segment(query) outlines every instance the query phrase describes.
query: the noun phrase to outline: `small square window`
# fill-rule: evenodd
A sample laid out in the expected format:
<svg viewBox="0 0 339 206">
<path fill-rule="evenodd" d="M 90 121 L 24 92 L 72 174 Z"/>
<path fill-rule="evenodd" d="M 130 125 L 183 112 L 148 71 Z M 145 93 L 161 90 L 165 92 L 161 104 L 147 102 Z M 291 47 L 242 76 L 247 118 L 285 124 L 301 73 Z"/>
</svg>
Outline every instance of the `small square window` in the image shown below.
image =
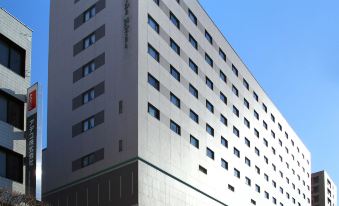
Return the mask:
<svg viewBox="0 0 339 206">
<path fill-rule="evenodd" d="M 198 49 L 198 42 L 192 37 L 194 36 L 189 35 L 189 41 L 194 48 L 197 49 Z"/>
<path fill-rule="evenodd" d="M 194 137 L 195 136 L 190 135 L 190 144 L 197 148 L 198 150 L 199 148 L 199 140 Z"/>
<path fill-rule="evenodd" d="M 196 25 L 197 25 L 197 18 L 190 9 L 188 12 L 188 15 L 192 22 Z"/>
<path fill-rule="evenodd" d="M 179 135 L 181 135 L 181 129 L 179 125 L 172 120 L 170 122 L 170 129 L 174 132 Z"/>
<path fill-rule="evenodd" d="M 192 110 L 190 110 L 190 117 L 194 122 L 199 123 L 199 118 L 198 114 L 197 114 Z"/>
<path fill-rule="evenodd" d="M 233 85 L 232 86 L 232 92 L 238 97 L 239 97 L 239 93 L 237 88 Z"/>
<path fill-rule="evenodd" d="M 174 52 L 178 54 L 179 56 L 180 54 L 180 48 L 176 42 L 172 39 L 170 39 L 170 46 Z"/>
<path fill-rule="evenodd" d="M 148 106 L 148 113 L 155 118 L 159 120 L 160 120 L 160 113 L 158 109 L 156 107 L 149 103 Z"/>
<path fill-rule="evenodd" d="M 214 137 L 214 129 L 208 124 L 206 124 L 206 132 L 209 134 Z"/>
<path fill-rule="evenodd" d="M 160 86 L 158 85 L 160 85 L 158 80 L 150 74 L 148 74 L 148 83 L 157 90 L 159 91 L 160 90 Z"/>
<path fill-rule="evenodd" d="M 227 78 L 225 74 L 220 70 L 219 76 L 221 80 L 225 83 L 227 83 Z"/>
<path fill-rule="evenodd" d="M 226 55 L 220 47 L 219 49 L 219 54 L 222 59 L 226 62 Z"/>
<path fill-rule="evenodd" d="M 221 91 L 220 93 L 220 99 L 223 103 L 227 105 L 227 98 Z"/>
<path fill-rule="evenodd" d="M 233 134 L 237 136 L 238 137 L 240 137 L 240 133 L 238 129 L 234 126 L 233 127 Z"/>
<path fill-rule="evenodd" d="M 210 150 L 212 149 L 207 148 L 206 151 L 206 155 L 210 158 L 214 160 L 214 151 Z"/>
<path fill-rule="evenodd" d="M 177 97 L 172 93 L 170 93 L 170 100 L 173 104 L 179 108 L 180 108 L 180 99 Z"/>
<path fill-rule="evenodd" d="M 194 97 L 198 99 L 198 91 L 195 87 L 190 84 L 189 87 L 189 91 Z"/>
<path fill-rule="evenodd" d="M 228 141 L 223 137 L 221 137 L 221 145 L 222 145 L 226 148 L 228 148 Z"/>
<path fill-rule="evenodd" d="M 159 52 L 156 50 L 149 44 L 148 47 L 148 52 L 150 56 L 152 56 L 158 63 L 160 61 Z"/>
<path fill-rule="evenodd" d="M 171 64 L 170 69 L 170 73 L 176 80 L 180 82 L 180 74 Z"/>
<path fill-rule="evenodd" d="M 205 54 L 205 60 L 212 68 L 213 66 L 213 61 L 211 57 L 206 53 Z"/>
<path fill-rule="evenodd" d="M 232 71 L 238 78 L 239 73 L 238 75 L 238 70 L 233 64 L 232 67 Z"/>
<path fill-rule="evenodd" d="M 214 113 L 214 107 L 207 99 L 206 101 L 206 108 L 212 113 Z"/>
<path fill-rule="evenodd" d="M 205 38 L 211 43 L 209 44 L 213 44 L 213 39 L 211 35 L 206 31 L 208 30 L 205 30 Z"/>
<path fill-rule="evenodd" d="M 190 58 L 189 60 L 189 66 L 194 73 L 198 74 L 198 67 Z"/>
<path fill-rule="evenodd" d="M 244 78 L 243 80 L 243 84 L 246 89 L 249 90 L 249 84 Z"/>
<path fill-rule="evenodd" d="M 221 159 L 221 167 L 225 169 L 226 170 L 228 170 L 228 162 L 223 159 Z"/>
<path fill-rule="evenodd" d="M 173 24 L 180 30 L 180 22 L 176 16 L 171 12 L 170 13 L 170 19 Z"/>
<path fill-rule="evenodd" d="M 207 76 L 206 78 L 206 84 L 212 91 L 213 89 L 213 83 Z"/>
<path fill-rule="evenodd" d="M 148 17 L 148 23 L 151 28 L 158 33 L 159 33 L 159 25 L 149 14 Z"/>
</svg>

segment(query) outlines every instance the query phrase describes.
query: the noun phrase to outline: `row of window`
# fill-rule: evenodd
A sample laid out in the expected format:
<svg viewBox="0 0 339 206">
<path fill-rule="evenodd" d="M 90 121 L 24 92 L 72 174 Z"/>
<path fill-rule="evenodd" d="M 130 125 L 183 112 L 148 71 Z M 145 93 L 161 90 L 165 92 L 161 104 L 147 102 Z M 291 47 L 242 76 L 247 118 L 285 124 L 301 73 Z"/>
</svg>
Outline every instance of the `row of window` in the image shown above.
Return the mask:
<svg viewBox="0 0 339 206">
<path fill-rule="evenodd" d="M 148 50 L 149 54 L 156 60 L 160 58 L 159 52 L 154 49 L 150 44 Z M 150 73 L 148 79 L 149 83 L 159 91 L 159 81 L 154 78 Z M 170 95 L 170 101 L 180 109 L 180 99 L 172 93 Z M 180 73 L 171 65 L 170 73 L 176 80 L 180 81 Z M 199 91 L 190 84 L 189 87 L 189 91 L 194 97 L 198 98 Z M 195 112 L 191 110 L 190 115 L 191 119 L 198 123 L 199 116 Z M 206 100 L 206 108 L 212 113 L 214 113 L 214 107 L 212 103 Z M 206 76 L 206 86 L 213 90 L 213 82 Z M 210 135 L 214 136 L 214 130 L 211 126 L 207 124 L 206 126 L 206 130 Z M 227 99 L 225 95 L 220 91 L 220 99 L 227 105 Z M 227 126 L 227 118 L 221 114 L 220 116 L 220 120 L 223 124 Z M 240 131 L 235 127 L 233 127 L 233 133 L 238 137 L 240 137 Z M 233 113 L 239 118 L 239 111 L 237 107 L 233 106 Z M 248 127 L 250 127 L 250 122 L 244 116 L 244 124 Z M 233 93 L 238 96 L 238 90 L 234 85 L 232 88 Z M 260 136 L 259 131 L 254 128 L 254 133 L 257 138 L 261 137 Z M 259 115 L 254 109 L 254 115 L 256 119 L 259 119 Z M 244 98 L 244 105 L 249 105 L 248 101 Z M 279 138 L 279 144 L 282 148 L 283 146 L 282 142 Z M 288 147 L 284 147 L 287 154 L 289 153 Z M 282 155 L 278 155 L 282 163 L 283 162 Z M 263 120 L 265 128 L 267 129 L 267 124 Z M 275 138 L 275 134 L 272 130 L 272 137 Z M 272 149 L 274 155 L 276 150 L 272 147 Z M 263 140 L 265 141 L 268 148 L 268 143 L 266 139 Z M 295 170 L 291 169 L 294 175 L 295 175 Z M 299 161 L 297 161 L 299 167 L 301 166 Z M 293 160 L 295 160 L 293 153 L 292 155 Z M 288 168 L 290 168 L 288 163 L 286 162 Z M 300 175 L 297 175 L 299 180 L 300 180 Z M 303 172 L 306 172 L 303 166 Z M 303 181 L 303 182 L 305 186 L 305 181 Z"/>
<path fill-rule="evenodd" d="M 0 121 L 6 122 L 7 123 L 19 129 L 23 130 L 24 128 L 24 102 L 20 101 L 17 99 L 0 90 Z"/>
<path fill-rule="evenodd" d="M 152 28 L 158 33 L 159 33 L 159 25 L 149 14 L 149 18 L 148 21 Z M 178 18 L 170 11 L 170 20 L 180 31 L 180 22 Z M 197 18 L 194 14 L 189 8 L 188 11 L 188 15 L 189 19 L 191 19 L 196 26 L 198 21 Z M 176 53 L 180 55 L 180 48 L 171 38 L 171 47 Z M 188 38 L 193 47 L 197 49 L 198 48 L 198 44 L 191 34 L 190 33 Z M 205 37 L 212 45 L 213 43 L 213 39 L 209 32 L 205 29 Z M 205 59 L 208 64 L 213 67 L 213 61 L 211 57 L 206 53 L 205 54 Z M 226 55 L 224 51 L 220 48 L 219 49 L 219 54 L 221 58 L 225 61 L 226 61 Z M 232 70 L 234 74 L 238 77 L 239 76 L 239 72 L 237 68 L 233 65 L 232 66 Z M 249 84 L 243 77 L 243 84 L 246 89 L 249 90 Z M 258 94 L 254 91 L 253 92 L 253 98 L 258 102 L 259 102 L 259 98 Z M 265 112 L 267 113 L 268 111 L 267 106 L 263 103 L 262 102 L 262 107 Z M 271 119 L 275 124 L 275 117 L 272 113 L 271 115 Z M 280 123 L 278 123 L 279 130 L 282 131 L 282 127 Z M 285 135 L 288 140 L 288 135 L 285 131 Z M 238 97 L 238 92 L 236 88 L 233 89 L 236 90 L 237 95 Z M 293 147 L 295 143 L 291 140 L 292 144 Z M 299 148 L 297 148 L 299 154 L 300 151 Z M 160 2 L 160 1 L 157 2 L 158 6 Z M 304 160 L 304 154 L 302 154 Z M 307 163 L 309 164 L 309 162 L 307 159 Z"/>
</svg>

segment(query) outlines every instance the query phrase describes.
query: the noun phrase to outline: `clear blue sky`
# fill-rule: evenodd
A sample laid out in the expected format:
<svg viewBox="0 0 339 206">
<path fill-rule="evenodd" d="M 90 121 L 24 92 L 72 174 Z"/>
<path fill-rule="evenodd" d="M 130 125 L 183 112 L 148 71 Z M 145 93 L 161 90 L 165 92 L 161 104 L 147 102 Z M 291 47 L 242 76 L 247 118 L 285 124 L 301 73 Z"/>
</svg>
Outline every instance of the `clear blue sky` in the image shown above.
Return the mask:
<svg viewBox="0 0 339 206">
<path fill-rule="evenodd" d="M 264 0 L 252 1 L 200 0 L 201 3 L 262 86 L 301 138 L 312 153 L 312 165 L 313 171 L 324 169 L 328 170 L 333 179 L 339 184 L 339 61 L 339 0 L 288 0 L 280 1 Z M 33 37 L 33 49 L 32 82 L 39 81 L 44 87 L 44 120 L 46 120 L 48 51 L 48 34 L 49 0 L 0 0 L 0 6 L 6 9 L 34 30 Z M 46 138 L 46 123 L 44 123 L 44 138 Z"/>
</svg>

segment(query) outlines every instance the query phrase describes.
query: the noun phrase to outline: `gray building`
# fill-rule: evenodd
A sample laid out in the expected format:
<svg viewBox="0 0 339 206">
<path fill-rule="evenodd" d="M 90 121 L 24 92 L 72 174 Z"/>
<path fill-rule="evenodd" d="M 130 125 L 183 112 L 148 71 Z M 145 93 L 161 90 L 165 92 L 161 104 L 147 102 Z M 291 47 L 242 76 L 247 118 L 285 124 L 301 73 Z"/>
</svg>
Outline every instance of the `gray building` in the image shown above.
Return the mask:
<svg viewBox="0 0 339 206">
<path fill-rule="evenodd" d="M 24 137 L 25 119 L 25 106 L 27 89 L 30 85 L 31 61 L 31 57 L 32 31 L 9 13 L 0 7 L 0 188 L 14 192 L 25 193 L 25 175 L 24 158 L 26 155 L 26 142 Z"/>
<path fill-rule="evenodd" d="M 139 205 L 143 206 L 170 205 L 190 206 L 261 205 L 311 205 L 311 155 L 309 151 L 261 87 L 202 7 L 197 0 L 86 0 L 51 0 L 48 115 L 48 148 L 44 151 L 43 176 L 43 198 L 54 205 Z"/>
<path fill-rule="evenodd" d="M 326 171 L 318 171 L 320 172 L 313 173 L 312 176 L 312 206 L 337 206 L 337 188 L 335 184 L 329 175 Z"/>
</svg>

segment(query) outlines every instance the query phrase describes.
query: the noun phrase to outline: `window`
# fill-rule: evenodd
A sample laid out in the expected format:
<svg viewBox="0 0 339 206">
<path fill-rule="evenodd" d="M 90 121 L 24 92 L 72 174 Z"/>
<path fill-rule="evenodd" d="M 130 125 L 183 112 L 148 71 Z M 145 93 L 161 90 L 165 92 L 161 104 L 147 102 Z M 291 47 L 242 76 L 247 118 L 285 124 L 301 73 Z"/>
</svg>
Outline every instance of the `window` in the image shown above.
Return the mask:
<svg viewBox="0 0 339 206">
<path fill-rule="evenodd" d="M 246 127 L 250 128 L 250 124 L 249 119 L 248 121 L 245 117 L 244 119 L 244 123 L 246 126 Z"/>
<path fill-rule="evenodd" d="M 205 54 L 205 60 L 212 68 L 213 66 L 213 61 L 211 57 L 206 53 Z"/>
<path fill-rule="evenodd" d="M 92 33 L 92 34 L 86 37 L 83 41 L 83 48 L 85 49 L 89 47 L 95 43 L 96 42 L 96 38 L 95 33 Z"/>
<path fill-rule="evenodd" d="M 240 151 L 236 148 L 234 146 L 234 155 L 238 157 L 239 159 L 240 157 Z"/>
<path fill-rule="evenodd" d="M 205 38 L 211 43 L 209 44 L 213 44 L 213 39 L 211 35 L 206 31 L 208 30 L 205 30 Z"/>
<path fill-rule="evenodd" d="M 267 124 L 263 119 L 263 126 L 267 131 L 268 127 Z"/>
<path fill-rule="evenodd" d="M 94 128 L 95 124 L 95 119 L 96 118 L 92 117 L 88 119 L 84 121 L 83 120 L 82 126 L 83 124 L 83 132 L 87 131 L 93 128 Z"/>
<path fill-rule="evenodd" d="M 190 144 L 199 149 L 199 140 L 194 137 L 195 136 L 190 135 Z"/>
<path fill-rule="evenodd" d="M 238 137 L 240 137 L 240 133 L 238 129 L 234 126 L 233 127 L 233 134 L 237 136 Z"/>
<path fill-rule="evenodd" d="M 88 75 L 95 71 L 96 67 L 96 63 L 93 61 L 89 63 L 84 66 L 83 67 L 82 69 L 83 77 L 89 76 Z"/>
<path fill-rule="evenodd" d="M 254 111 L 254 116 L 258 121 L 259 119 L 259 115 L 255 109 Z"/>
<path fill-rule="evenodd" d="M 260 150 L 257 148 L 255 148 L 255 152 L 257 156 L 260 156 Z"/>
<path fill-rule="evenodd" d="M 170 39 L 170 46 L 174 52 L 178 54 L 179 56 L 180 54 L 180 48 L 177 44 L 176 41 L 175 43 L 173 39 Z"/>
<path fill-rule="evenodd" d="M 196 25 L 197 25 L 197 18 L 190 9 L 188 12 L 188 15 L 192 22 Z"/>
<path fill-rule="evenodd" d="M 207 169 L 203 167 L 200 165 L 199 166 L 199 171 L 205 174 L 207 174 Z"/>
<path fill-rule="evenodd" d="M 24 103 L 9 95 L 5 93 L 0 90 L 0 121 L 6 122 L 6 123 L 11 125 L 21 130 L 25 129 L 24 128 Z"/>
<path fill-rule="evenodd" d="M 239 111 L 234 105 L 233 107 L 233 112 L 238 118 L 239 116 Z"/>
<path fill-rule="evenodd" d="M 171 64 L 170 69 L 170 73 L 176 80 L 180 82 L 180 74 Z"/>
<path fill-rule="evenodd" d="M 206 84 L 212 91 L 213 89 L 213 83 L 206 75 Z"/>
<path fill-rule="evenodd" d="M 152 29 L 158 33 L 159 33 L 159 25 L 149 14 L 148 16 L 148 23 L 151 28 L 154 28 Z"/>
<path fill-rule="evenodd" d="M 223 82 L 227 83 L 227 78 L 225 74 L 220 70 L 220 75 L 219 73 L 220 78 Z"/>
<path fill-rule="evenodd" d="M 245 164 L 250 167 L 251 167 L 251 160 L 246 157 L 245 158 Z"/>
<path fill-rule="evenodd" d="M 220 114 L 220 120 L 223 125 L 227 126 L 228 123 L 227 119 L 224 115 Z"/>
<path fill-rule="evenodd" d="M 238 78 L 239 73 L 238 75 L 238 71 L 237 69 L 233 64 L 232 66 L 232 71 Z"/>
<path fill-rule="evenodd" d="M 214 113 L 214 107 L 207 99 L 206 101 L 206 108 L 212 113 Z"/>
<path fill-rule="evenodd" d="M 269 176 L 266 174 L 264 174 L 264 178 L 268 183 L 269 180 Z"/>
<path fill-rule="evenodd" d="M 194 122 L 199 123 L 199 116 L 192 110 L 190 110 L 190 117 Z"/>
<path fill-rule="evenodd" d="M 258 130 L 254 128 L 254 133 L 257 138 L 261 137 L 260 136 L 259 131 Z"/>
<path fill-rule="evenodd" d="M 173 104 L 179 108 L 180 108 L 180 99 L 176 97 L 173 93 L 170 93 L 170 100 Z"/>
<path fill-rule="evenodd" d="M 83 104 L 85 104 L 91 101 L 95 98 L 95 90 L 93 89 L 91 89 L 89 90 L 82 95 L 83 99 L 82 97 L 83 100 Z"/>
<path fill-rule="evenodd" d="M 189 91 L 194 97 L 198 99 L 198 90 L 190 84 L 189 87 Z"/>
<path fill-rule="evenodd" d="M 96 8 L 97 7 L 93 6 L 92 7 L 85 11 L 84 13 L 84 17 L 83 21 L 86 22 L 92 18 L 96 15 Z"/>
<path fill-rule="evenodd" d="M 206 124 L 206 132 L 212 136 L 214 136 L 214 129 L 208 124 Z"/>
<path fill-rule="evenodd" d="M 152 104 L 148 103 L 148 113 L 155 118 L 159 120 L 160 120 L 160 113 L 158 109 L 154 106 Z"/>
<path fill-rule="evenodd" d="M 263 102 L 262 105 L 263 109 L 267 114 L 267 107 Z"/>
<path fill-rule="evenodd" d="M 226 148 L 228 148 L 228 141 L 223 137 L 221 137 L 221 145 L 222 145 Z"/>
<path fill-rule="evenodd" d="M 259 176 L 261 172 L 259 167 L 257 166 L 255 166 L 255 167 L 256 172 Z"/>
<path fill-rule="evenodd" d="M 159 52 L 153 48 L 149 43 L 148 46 L 148 52 L 150 56 L 152 56 L 158 63 L 160 61 Z"/>
<path fill-rule="evenodd" d="M 179 125 L 172 120 L 170 120 L 170 129 L 174 132 L 179 135 L 181 135 L 181 129 Z"/>
<path fill-rule="evenodd" d="M 160 86 L 158 85 L 160 85 L 158 80 L 150 74 L 148 74 L 148 83 L 157 90 L 159 91 L 160 90 Z"/>
<path fill-rule="evenodd" d="M 265 198 L 268 199 L 269 199 L 269 193 L 265 191 Z"/>
<path fill-rule="evenodd" d="M 235 189 L 232 185 L 228 184 L 228 189 L 233 192 L 235 191 Z"/>
<path fill-rule="evenodd" d="M 95 163 L 96 158 L 95 157 L 95 153 L 92 153 L 86 156 L 81 159 L 81 167 L 83 168 L 88 166 L 94 163 Z"/>
<path fill-rule="evenodd" d="M 240 178 L 240 171 L 235 168 L 234 169 L 234 175 L 235 177 Z"/>
<path fill-rule="evenodd" d="M 170 13 L 170 19 L 173 24 L 180 30 L 180 22 L 176 16 L 171 12 Z"/>
<path fill-rule="evenodd" d="M 161 0 L 153 0 L 158 6 L 160 2 L 160 1 Z"/>
<path fill-rule="evenodd" d="M 4 36 L 0 34 L 0 64 L 14 72 L 19 75 L 23 77 L 25 77 L 25 63 L 26 51 L 10 40 Z"/>
<path fill-rule="evenodd" d="M 220 98 L 223 103 L 227 105 L 227 98 L 221 91 L 220 93 Z"/>
<path fill-rule="evenodd" d="M 249 90 L 249 84 L 244 78 L 243 80 L 243 84 L 246 89 Z"/>
<path fill-rule="evenodd" d="M 249 108 L 249 103 L 244 97 L 244 105 L 248 110 Z"/>
<path fill-rule="evenodd" d="M 249 148 L 250 146 L 251 145 L 250 140 L 249 141 L 246 137 L 245 139 L 245 143 Z"/>
<path fill-rule="evenodd" d="M 193 72 L 196 72 L 194 73 L 198 74 L 198 67 L 190 58 L 189 60 L 189 66 Z"/>
<path fill-rule="evenodd" d="M 214 151 L 210 150 L 212 149 L 207 148 L 206 151 L 206 155 L 210 158 L 214 160 Z"/>
<path fill-rule="evenodd" d="M 225 169 L 226 170 L 228 170 L 228 162 L 223 159 L 221 159 L 221 167 Z"/>
<path fill-rule="evenodd" d="M 263 142 L 266 147 L 268 147 L 268 141 L 264 138 L 263 137 Z"/>
<path fill-rule="evenodd" d="M 233 84 L 232 86 L 232 91 L 238 98 L 239 94 L 238 90 Z"/>
<path fill-rule="evenodd" d="M 245 177 L 245 179 L 246 185 L 251 186 L 251 179 L 247 177 Z"/>
<path fill-rule="evenodd" d="M 220 47 L 219 49 L 219 54 L 222 59 L 226 62 L 226 55 Z"/>
<path fill-rule="evenodd" d="M 271 114 L 271 119 L 274 123 L 275 122 L 275 118 L 273 114 Z"/>
<path fill-rule="evenodd" d="M 23 183 L 23 157 L 22 155 L 6 149 L 1 147 L 0 148 L 0 177 L 3 177 L 12 180 L 16 182 Z"/>
<path fill-rule="evenodd" d="M 189 41 L 194 48 L 197 49 L 198 49 L 198 43 L 191 35 L 190 33 L 189 37 Z"/>
<path fill-rule="evenodd" d="M 254 98 L 258 103 L 259 99 L 259 98 L 257 94 L 255 94 L 257 93 L 253 91 L 253 96 Z"/>
<path fill-rule="evenodd" d="M 255 187 L 256 192 L 260 193 L 260 186 L 256 184 Z"/>
</svg>

